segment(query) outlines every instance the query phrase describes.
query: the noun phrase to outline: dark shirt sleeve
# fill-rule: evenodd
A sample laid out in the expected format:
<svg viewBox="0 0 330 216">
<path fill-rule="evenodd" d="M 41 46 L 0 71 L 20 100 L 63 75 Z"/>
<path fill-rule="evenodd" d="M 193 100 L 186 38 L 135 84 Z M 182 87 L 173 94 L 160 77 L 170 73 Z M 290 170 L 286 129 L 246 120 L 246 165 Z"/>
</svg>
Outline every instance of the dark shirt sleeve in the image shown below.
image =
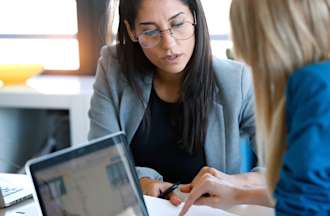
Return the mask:
<svg viewBox="0 0 330 216">
<path fill-rule="evenodd" d="M 277 201 L 276 206 L 276 211 L 277 215 L 329 215 L 330 209 L 330 99 L 329 72 L 318 71 L 302 70 L 295 73 L 289 80 L 287 89 L 286 108 L 286 118 L 288 134 L 287 144 L 288 148 L 283 157 L 283 165 L 280 174 L 280 180 L 275 190 L 274 195 Z"/>
</svg>

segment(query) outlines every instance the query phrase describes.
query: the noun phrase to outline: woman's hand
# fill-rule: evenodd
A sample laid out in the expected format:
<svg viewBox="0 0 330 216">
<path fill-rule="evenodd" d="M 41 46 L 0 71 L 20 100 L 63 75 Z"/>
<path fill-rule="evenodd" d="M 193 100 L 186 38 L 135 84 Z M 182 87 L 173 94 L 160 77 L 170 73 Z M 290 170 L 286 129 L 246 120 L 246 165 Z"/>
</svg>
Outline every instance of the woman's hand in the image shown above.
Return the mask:
<svg viewBox="0 0 330 216">
<path fill-rule="evenodd" d="M 141 188 L 144 194 L 150 196 L 157 197 L 161 194 L 160 193 L 164 191 L 172 185 L 171 183 L 158 181 L 159 180 L 154 180 L 149 178 L 143 177 L 144 178 L 140 178 L 140 182 Z M 180 205 L 182 201 L 180 199 L 176 194 L 172 192 L 172 193 L 169 194 L 167 198 L 172 204 L 176 206 Z"/>
<path fill-rule="evenodd" d="M 231 176 L 220 172 L 215 169 L 207 167 L 204 167 L 196 176 L 191 184 L 185 185 L 180 188 L 181 191 L 185 193 L 190 193 L 187 198 L 180 214 L 180 216 L 185 214 L 188 210 L 193 204 L 202 205 L 207 205 L 216 208 L 227 208 L 237 204 L 239 198 L 240 190 L 239 182 Z"/>
<path fill-rule="evenodd" d="M 263 174 L 257 173 L 251 173 L 235 175 L 229 175 L 209 167 L 205 167 L 197 174 L 192 183 L 181 187 L 180 190 L 185 193 L 190 193 L 185 201 L 185 203 L 179 215 L 183 216 L 193 204 L 202 205 L 207 205 L 216 208 L 228 208 L 234 205 L 241 204 L 254 204 L 267 205 L 269 199 L 268 198 Z"/>
</svg>

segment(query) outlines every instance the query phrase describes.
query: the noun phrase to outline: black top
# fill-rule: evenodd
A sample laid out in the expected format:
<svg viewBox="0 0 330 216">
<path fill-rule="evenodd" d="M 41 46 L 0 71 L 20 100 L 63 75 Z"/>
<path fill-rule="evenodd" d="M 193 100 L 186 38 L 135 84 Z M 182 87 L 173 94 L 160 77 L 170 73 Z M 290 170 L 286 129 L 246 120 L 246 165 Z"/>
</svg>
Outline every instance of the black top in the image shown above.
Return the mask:
<svg viewBox="0 0 330 216">
<path fill-rule="evenodd" d="M 135 161 L 135 165 L 137 166 L 153 168 L 162 175 L 165 181 L 174 183 L 178 181 L 182 183 L 190 183 L 201 168 L 206 165 L 204 151 L 202 151 L 194 155 L 191 155 L 182 149 L 180 142 L 182 135 L 182 121 L 183 117 L 182 113 L 183 107 L 182 103 L 169 103 L 160 99 L 153 88 L 152 89 L 148 106 L 151 118 L 150 119 L 149 132 L 144 129 L 144 119 L 137 130 L 131 142 L 131 150 Z"/>
</svg>

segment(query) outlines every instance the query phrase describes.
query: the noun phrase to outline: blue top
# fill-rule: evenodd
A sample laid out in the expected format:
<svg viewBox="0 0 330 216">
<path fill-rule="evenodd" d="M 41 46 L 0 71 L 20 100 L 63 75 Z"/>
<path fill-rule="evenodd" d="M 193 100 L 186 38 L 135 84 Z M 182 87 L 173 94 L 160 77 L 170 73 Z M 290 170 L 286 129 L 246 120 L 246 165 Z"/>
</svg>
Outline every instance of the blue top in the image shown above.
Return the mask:
<svg viewBox="0 0 330 216">
<path fill-rule="evenodd" d="M 273 196 L 277 199 L 276 208 L 277 215 L 329 215 L 330 211 L 330 60 L 316 64 L 308 65 L 294 72 L 292 76 L 289 78 L 286 95 L 286 121 L 288 133 L 288 148 L 283 157 L 283 165 L 280 174 L 280 179 Z"/>
</svg>

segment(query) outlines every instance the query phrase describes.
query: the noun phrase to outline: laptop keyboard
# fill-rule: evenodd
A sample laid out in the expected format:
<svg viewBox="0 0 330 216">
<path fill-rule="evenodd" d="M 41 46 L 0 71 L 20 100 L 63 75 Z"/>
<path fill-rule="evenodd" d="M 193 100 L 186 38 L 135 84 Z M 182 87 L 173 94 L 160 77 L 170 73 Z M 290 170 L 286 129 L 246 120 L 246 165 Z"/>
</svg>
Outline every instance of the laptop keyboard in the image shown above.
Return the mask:
<svg viewBox="0 0 330 216">
<path fill-rule="evenodd" d="M 5 197 L 15 193 L 19 191 L 23 190 L 23 188 L 20 188 L 16 187 L 18 188 L 12 187 L 14 188 L 8 187 L 2 187 L 1 190 L 3 197 Z"/>
</svg>

